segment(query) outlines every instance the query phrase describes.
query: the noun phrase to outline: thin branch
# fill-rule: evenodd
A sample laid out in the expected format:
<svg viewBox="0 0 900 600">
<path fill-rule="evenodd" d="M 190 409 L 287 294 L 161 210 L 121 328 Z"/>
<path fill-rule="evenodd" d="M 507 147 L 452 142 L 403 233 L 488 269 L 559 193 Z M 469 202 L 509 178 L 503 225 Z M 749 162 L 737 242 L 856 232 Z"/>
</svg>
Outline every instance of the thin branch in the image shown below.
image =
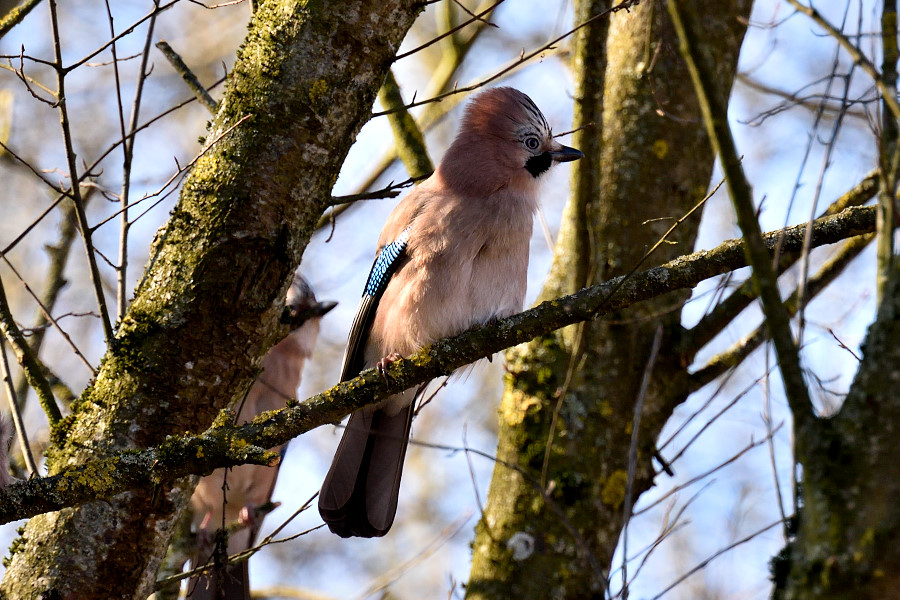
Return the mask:
<svg viewBox="0 0 900 600">
<path fill-rule="evenodd" d="M 634 512 L 632 517 L 636 517 L 649 511 L 663 502 L 669 497 L 690 486 L 706 478 L 733 463 L 752 450 L 766 443 L 768 438 L 778 432 L 784 423 L 782 422 L 772 430 L 771 434 L 767 434 L 763 439 L 759 440 L 751 439 L 749 443 L 726 460 L 720 463 L 706 471 L 678 485 L 649 504 Z"/>
<path fill-rule="evenodd" d="M 39 364 L 30 347 L 15 322 L 8 303 L 2 281 L 0 279 L 0 330 L 6 338 L 16 355 L 18 361 L 30 384 L 34 389 L 51 425 L 56 424 L 62 417 L 51 390 L 49 383 L 44 376 Z"/>
<path fill-rule="evenodd" d="M 805 431 L 813 416 L 812 406 L 803 376 L 798 349 L 792 335 L 788 313 L 782 303 L 777 284 L 777 277 L 763 239 L 753 202 L 752 191 L 745 177 L 727 120 L 726 94 L 716 87 L 716 80 L 710 57 L 702 52 L 700 45 L 698 20 L 693 8 L 682 0 L 669 0 L 667 8 L 679 39 L 680 51 L 686 62 L 697 94 L 709 138 L 714 151 L 720 158 L 739 226 L 744 236 L 744 248 L 751 266 L 755 289 L 759 293 L 768 328 L 774 341 L 787 397 L 799 432 Z"/>
<path fill-rule="evenodd" d="M 883 57 L 882 68 L 884 87 L 882 91 L 882 113 L 881 134 L 879 138 L 879 158 L 881 178 L 878 197 L 879 215 L 879 229 L 877 245 L 877 266 L 876 283 L 877 299 L 880 306 L 881 300 L 888 291 L 890 281 L 895 277 L 894 266 L 896 259 L 894 252 L 894 231 L 897 224 L 897 205 L 898 163 L 900 159 L 900 133 L 898 129 L 899 112 L 892 112 L 891 101 L 896 105 L 897 83 L 897 64 L 900 54 L 898 47 L 897 0 L 884 0 L 881 19 L 882 31 L 882 49 Z"/>
<path fill-rule="evenodd" d="M 706 366 L 690 374 L 688 387 L 691 392 L 698 390 L 712 381 L 725 372 L 739 364 L 768 339 L 768 329 L 762 324 L 755 331 L 736 343 L 732 347 L 710 359 Z M 806 302 L 817 295 L 841 274 L 846 267 L 873 240 L 874 234 L 865 234 L 847 241 L 841 249 L 823 265 L 814 277 L 810 278 L 806 285 Z M 789 315 L 795 315 L 799 307 L 800 296 L 798 287 L 784 303 Z"/>
<path fill-rule="evenodd" d="M 788 104 L 779 104 L 779 108 L 770 109 L 750 120 L 753 125 L 758 125 L 767 117 L 784 111 L 794 106 L 798 106 L 810 110 L 822 110 L 826 112 L 836 114 L 845 107 L 827 104 L 828 97 L 815 95 L 801 96 L 796 92 L 787 92 L 765 84 L 746 75 L 738 74 L 737 78 L 740 83 L 758 92 L 783 98 Z M 868 117 L 864 110 L 846 110 L 847 116 L 868 122 Z"/>
<path fill-rule="evenodd" d="M 176 53 L 166 41 L 161 40 L 155 45 L 164 55 L 200 103 L 204 105 L 212 114 L 216 113 L 218 106 L 216 102 L 211 96 L 206 88 L 202 85 L 197 77 L 193 72 L 186 64 L 178 53 Z"/>
<path fill-rule="evenodd" d="M 449 374 L 464 365 L 565 326 L 611 312 L 666 293 L 694 287 L 698 282 L 747 265 L 739 240 L 729 240 L 713 250 L 698 252 L 631 276 L 623 286 L 618 278 L 584 289 L 575 294 L 545 302 L 535 308 L 427 346 L 413 356 L 393 363 L 384 377 L 372 368 L 353 380 L 342 383 L 299 404 L 265 414 L 239 427 L 217 425 L 199 436 L 171 437 L 159 448 L 127 452 L 68 469 L 37 481 L 15 483 L 0 491 L 0 523 L 110 497 L 129 489 L 171 481 L 193 473 L 202 473 L 243 463 L 266 464 L 278 459 L 278 454 L 262 450 L 280 445 L 321 425 L 337 422 L 351 412 L 429 380 Z M 813 246 L 827 244 L 875 230 L 875 208 L 849 208 L 841 214 L 817 220 L 814 229 Z M 802 248 L 804 225 L 768 233 L 764 239 L 771 250 L 781 237 L 787 250 Z"/>
<path fill-rule="evenodd" d="M 654 596 L 651 600 L 657 600 L 676 587 L 686 579 L 704 568 L 715 559 L 740 545 L 750 541 L 769 530 L 781 524 L 783 520 L 778 520 L 721 549 L 710 556 L 686 573 L 678 578 L 658 594 Z"/>
<path fill-rule="evenodd" d="M 122 191 L 120 195 L 121 211 L 118 265 L 116 269 L 117 275 L 117 314 L 120 319 L 126 314 L 127 298 L 128 236 L 131 224 L 128 218 L 129 198 L 131 183 L 132 162 L 140 109 L 143 93 L 144 82 L 149 75 L 147 68 L 157 13 L 154 10 L 154 15 L 150 18 L 139 70 L 128 128 L 129 135 L 123 147 L 124 154 Z M 154 7 L 158 9 L 160 0 L 154 0 Z"/>
<path fill-rule="evenodd" d="M 106 342 L 110 344 L 114 336 L 107 304 L 102 287 L 102 283 L 94 252 L 90 229 L 80 191 L 76 159 L 69 121 L 65 88 L 65 71 L 62 65 L 62 54 L 56 4 L 56 0 L 49 0 L 57 80 L 58 105 L 71 185 L 71 191 L 82 236 L 95 294 L 99 309 Z"/>
<path fill-rule="evenodd" d="M 799 12 L 804 14 L 822 28 L 842 46 L 852 58 L 875 83 L 881 93 L 886 108 L 893 114 L 895 119 L 900 119 L 900 105 L 892 88 L 884 80 L 876 67 L 851 40 L 824 18 L 815 8 L 801 4 L 798 0 L 787 0 L 787 2 Z M 896 23 L 893 29 L 896 33 Z"/>
<path fill-rule="evenodd" d="M 26 0 L 21 4 L 14 7 L 0 21 L 0 39 L 10 30 L 17 25 L 39 4 L 41 0 Z"/>
<path fill-rule="evenodd" d="M 784 524 L 783 537 L 786 542 L 789 538 L 788 525 L 788 518 L 781 489 L 781 484 L 778 472 L 778 466 L 774 440 L 772 415 L 771 390 L 770 384 L 771 380 L 769 374 L 771 370 L 769 363 L 769 353 L 766 353 L 766 371 L 763 377 L 762 385 L 763 401 L 763 413 L 762 418 L 765 425 L 767 434 L 769 439 L 767 444 L 774 483 L 774 489 L 780 516 Z"/>
<path fill-rule="evenodd" d="M 460 30 L 475 22 L 487 23 L 483 18 L 490 14 L 494 9 L 506 0 L 498 0 L 488 8 L 478 13 L 456 27 L 448 30 L 416 48 L 396 56 L 394 60 L 395 62 L 420 51 L 438 42 L 446 37 L 451 36 Z"/>
<path fill-rule="evenodd" d="M 13 385 L 11 372 L 6 352 L 5 344 L 0 339 L 0 373 L 2 377 L 12 418 L 23 457 L 30 476 L 39 476 L 39 472 L 30 447 L 20 408 Z M 0 439 L 0 443 L 5 444 L 6 440 Z M 3 464 L 0 468 L 6 469 L 7 465 Z"/>
<path fill-rule="evenodd" d="M 155 4 L 154 9 L 133 23 L 127 28 L 117 35 L 112 37 L 102 45 L 86 56 L 72 64 L 63 68 L 64 73 L 71 72 L 87 62 L 121 39 L 129 35 L 147 20 L 156 18 L 160 14 L 178 3 L 181 0 L 172 0 L 164 5 Z"/>
<path fill-rule="evenodd" d="M 66 198 L 71 197 L 71 192 L 60 189 L 52 183 L 48 183 L 59 195 L 43 213 L 28 225 L 16 238 L 0 251 L 0 255 L 8 253 L 19 243 L 61 202 Z M 132 136 L 128 136 L 113 143 L 101 153 L 79 178 L 79 185 L 83 183 L 106 157 Z M 136 134 L 161 119 L 191 103 L 196 101 L 196 97 L 190 97 L 154 116 L 137 128 L 132 135 Z M 111 219 L 107 219 L 94 226 L 93 231 L 101 225 Z M 211 88 L 225 81 L 224 76 L 214 84 Z M 0 142 L 0 146 L 8 152 L 9 148 Z M 39 173 L 35 173 L 47 183 L 46 179 L 42 177 Z M 22 161 L 25 165 L 30 167 L 27 162 Z M 112 217 L 118 216 L 116 212 Z"/>
<path fill-rule="evenodd" d="M 121 81 L 118 65 L 117 46 L 114 42 L 111 46 L 112 61 L 114 76 L 120 134 L 124 140 L 127 132 L 125 123 Z M 130 160 L 129 144 L 125 143 L 123 147 L 123 188 L 119 200 L 126 208 L 125 212 L 127 213 L 127 198 L 130 175 Z M 115 38 L 114 20 L 110 6 L 109 0 L 104 0 L 108 19 L 111 38 Z M 145 69 L 146 57 L 146 52 L 141 52 L 144 57 L 140 68 L 138 86 L 140 87 Z M 121 303 L 123 294 L 119 294 L 118 316 L 121 317 L 124 313 L 124 309 Z M 122 235 L 122 245 L 127 237 L 127 228 Z M 123 274 L 120 270 L 120 282 Z M 127 224 L 127 217 L 124 222 Z"/>
<path fill-rule="evenodd" d="M 473 91 L 488 84 L 525 63 L 547 51 L 555 48 L 557 43 L 567 38 L 582 28 L 595 21 L 622 10 L 627 10 L 640 3 L 640 0 L 622 0 L 620 3 L 584 21 L 565 33 L 528 53 L 523 52 L 518 59 L 486 78 L 474 84 L 459 88 L 416 102 L 412 102 L 404 107 L 408 110 L 414 107 L 440 101 L 448 97 L 461 93 Z M 373 117 L 383 116 L 395 111 L 387 110 L 371 114 Z"/>
<path fill-rule="evenodd" d="M 752 288 L 752 281 L 748 279 L 743 282 L 729 297 L 719 303 L 710 311 L 692 328 L 682 334 L 682 352 L 690 362 L 700 349 L 707 344 L 717 335 L 757 298 Z M 867 202 L 876 194 L 878 187 L 878 170 L 873 170 L 865 176 L 863 180 L 832 203 L 824 212 L 822 216 L 834 215 L 851 206 L 859 206 Z M 799 260 L 799 254 L 780 252 L 778 269 L 781 274 Z"/>
<path fill-rule="evenodd" d="M 202 157 L 213 149 L 217 143 L 235 129 L 246 121 L 251 118 L 251 115 L 245 115 L 232 125 L 225 130 L 221 132 L 200 151 L 190 162 L 183 166 L 179 165 L 179 169 L 164 183 L 160 189 L 153 193 L 148 194 L 131 204 L 132 207 L 152 198 L 159 196 L 170 186 L 188 173 L 195 163 Z M 123 209 L 119 209 L 97 223 L 92 230 L 96 230 L 116 217 L 120 215 Z M 132 221 L 132 223 L 140 218 L 170 194 L 176 190 L 176 186 L 160 198 L 139 216 Z"/>
<path fill-rule="evenodd" d="M 49 321 L 66 341 L 72 349 L 76 356 L 85 364 L 92 374 L 96 374 L 96 371 L 76 345 L 67 332 L 63 329 L 52 315 L 51 310 L 38 296 L 12 263 L 5 255 L 0 255 L 0 257 L 10 270 L 20 282 L 38 306 L 38 310 L 45 321 Z M 40 343 L 36 348 L 33 343 L 29 345 L 36 360 Z M 37 338 L 42 342 L 42 335 Z M 64 282 L 60 281 L 60 287 Z M 55 295 L 52 298 L 55 303 Z M 49 284 L 53 285 L 52 280 Z"/>
<path fill-rule="evenodd" d="M 634 477 L 638 460 L 638 437 L 640 429 L 640 424 L 646 395 L 659 352 L 664 328 L 659 324 L 656 330 L 648 359 L 646 364 L 635 404 L 628 458 L 627 481 L 623 506 L 623 523 L 622 527 L 623 547 L 622 578 L 623 598 L 628 599 L 627 555 L 628 527 L 631 517 Z"/>
</svg>

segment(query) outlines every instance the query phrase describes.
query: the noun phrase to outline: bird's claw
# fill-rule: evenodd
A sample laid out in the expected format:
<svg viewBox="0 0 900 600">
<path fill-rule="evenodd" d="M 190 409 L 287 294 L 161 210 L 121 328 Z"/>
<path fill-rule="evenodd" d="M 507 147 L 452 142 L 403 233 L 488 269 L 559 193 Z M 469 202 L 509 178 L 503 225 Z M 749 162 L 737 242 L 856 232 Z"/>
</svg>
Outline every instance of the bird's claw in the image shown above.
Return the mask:
<svg viewBox="0 0 900 600">
<path fill-rule="evenodd" d="M 256 516 L 256 507 L 252 505 L 245 505 L 240 510 L 237 521 L 242 528 L 249 527 L 256 527 L 258 524 L 258 520 Z"/>
<path fill-rule="evenodd" d="M 375 367 L 378 372 L 386 383 L 388 382 L 386 370 L 393 363 L 402 358 L 400 354 L 396 352 L 393 352 L 379 360 Z"/>
</svg>

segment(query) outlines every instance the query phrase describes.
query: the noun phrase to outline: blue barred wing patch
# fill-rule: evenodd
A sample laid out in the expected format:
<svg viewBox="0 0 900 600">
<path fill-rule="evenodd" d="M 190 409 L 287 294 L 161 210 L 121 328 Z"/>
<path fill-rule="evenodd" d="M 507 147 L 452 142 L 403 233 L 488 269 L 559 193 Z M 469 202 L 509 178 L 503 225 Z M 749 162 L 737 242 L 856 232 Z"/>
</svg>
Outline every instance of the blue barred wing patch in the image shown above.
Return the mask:
<svg viewBox="0 0 900 600">
<path fill-rule="evenodd" d="M 364 296 L 380 297 L 397 268 L 401 258 L 408 244 L 410 228 L 407 228 L 391 243 L 384 247 L 374 263 L 369 275 L 364 291 Z"/>
</svg>

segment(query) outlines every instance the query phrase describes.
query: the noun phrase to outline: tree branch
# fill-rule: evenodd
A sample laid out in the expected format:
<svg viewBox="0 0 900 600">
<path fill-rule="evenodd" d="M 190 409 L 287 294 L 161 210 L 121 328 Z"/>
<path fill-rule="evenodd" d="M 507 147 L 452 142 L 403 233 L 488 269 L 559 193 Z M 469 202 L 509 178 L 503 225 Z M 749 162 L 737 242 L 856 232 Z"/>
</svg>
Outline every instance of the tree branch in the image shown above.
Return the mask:
<svg viewBox="0 0 900 600">
<path fill-rule="evenodd" d="M 744 246 L 748 261 L 751 266 L 755 290 L 761 299 L 763 312 L 776 350 L 787 397 L 797 425 L 796 430 L 802 434 L 813 415 L 808 391 L 803 378 L 798 348 L 792 335 L 788 313 L 781 300 L 775 270 L 764 243 L 753 200 L 751 187 L 745 177 L 727 119 L 727 94 L 717 88 L 711 58 L 701 46 L 699 38 L 699 21 L 694 9 L 682 0 L 669 0 L 667 6 L 680 42 L 680 51 L 686 62 L 692 78 L 711 143 L 715 152 L 720 158 L 739 226 L 744 236 Z"/>
<path fill-rule="evenodd" d="M 752 280 L 747 279 L 725 299 L 719 303 L 694 326 L 682 335 L 681 348 L 688 361 L 692 361 L 697 352 L 717 335 L 758 297 L 753 291 Z M 878 185 L 878 171 L 873 169 L 863 180 L 832 203 L 821 216 L 837 214 L 849 206 L 861 206 L 875 195 Z M 779 252 L 778 274 L 783 273 L 800 259 L 800 254 Z"/>
<path fill-rule="evenodd" d="M 448 375 L 459 367 L 559 328 L 620 310 L 635 303 L 675 291 L 689 288 L 706 279 L 747 265 L 740 239 L 726 241 L 715 249 L 697 252 L 629 277 L 620 277 L 564 297 L 545 302 L 534 308 L 426 347 L 410 357 L 392 364 L 385 379 L 373 369 L 304 401 L 261 415 L 252 422 L 236 427 L 225 425 L 231 417 L 225 412 L 209 430 L 198 436 L 170 437 L 159 447 L 112 455 L 35 481 L 17 482 L 0 492 L 0 524 L 95 500 L 106 499 L 127 490 L 167 483 L 193 473 L 204 474 L 218 468 L 249 462 L 267 464 L 275 456 L 262 448 L 272 448 L 322 425 L 336 422 L 354 410 L 443 375 Z M 849 208 L 840 214 L 815 220 L 811 244 L 816 247 L 875 231 L 875 207 Z M 782 248 L 792 251 L 802 248 L 806 223 L 766 234 L 763 241 L 771 252 L 779 242 Z"/>
</svg>

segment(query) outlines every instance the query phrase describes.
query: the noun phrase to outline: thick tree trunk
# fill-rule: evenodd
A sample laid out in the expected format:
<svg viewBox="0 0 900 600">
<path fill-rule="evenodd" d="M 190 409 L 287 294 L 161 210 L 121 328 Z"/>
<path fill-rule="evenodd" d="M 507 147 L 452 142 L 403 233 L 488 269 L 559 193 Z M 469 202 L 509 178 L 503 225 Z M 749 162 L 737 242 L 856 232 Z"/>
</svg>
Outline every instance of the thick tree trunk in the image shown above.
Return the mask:
<svg viewBox="0 0 900 600">
<path fill-rule="evenodd" d="M 661 328 L 662 349 L 654 363 L 641 417 L 631 503 L 652 484 L 654 472 L 650 461 L 656 437 L 675 406 L 686 398 L 686 367 L 678 350 L 681 306 L 688 294 L 670 295 L 524 345 L 508 353 L 509 372 L 500 411 L 498 459 L 484 516 L 477 527 L 472 571 L 466 598 L 603 598 L 606 576 L 621 531 L 628 478 L 628 457 L 635 406 L 657 328 Z M 572 202 L 566 210 L 553 268 L 543 295 L 544 299 L 631 271 L 671 225 L 705 196 L 713 163 L 689 76 L 677 53 L 677 43 L 666 16 L 657 3 L 647 2 L 612 17 L 607 35 L 603 19 L 580 31 L 576 44 L 576 125 L 595 124 L 576 135 L 575 145 L 588 155 L 576 168 Z M 751 1 L 702 0 L 699 11 L 706 15 L 705 31 L 725 90 L 731 87 Z M 699 221 L 695 218 L 679 226 L 645 266 L 660 263 L 691 250 Z M 576 24 L 607 7 L 608 1 L 584 0 L 576 3 Z"/>
<path fill-rule="evenodd" d="M 260 3 L 230 79 L 227 92 L 206 143 L 212 147 L 195 165 L 168 224 L 159 231 L 145 276 L 94 381 L 73 408 L 73 415 L 54 431 L 47 462 L 50 472 L 118 451 L 158 444 L 168 435 L 201 430 L 249 386 L 260 359 L 279 333 L 278 319 L 284 293 L 355 135 L 368 117 L 375 96 L 401 40 L 425 3 L 402 0 L 349 0 L 341 3 L 271 0 Z M 125 492 L 109 502 L 97 502 L 30 519 L 0 587 L 4 597 L 77 599 L 147 598 L 186 487 L 182 485 Z"/>
<path fill-rule="evenodd" d="M 831 418 L 816 419 L 806 430 L 796 430 L 796 460 L 802 466 L 800 508 L 795 524 L 796 536 L 771 563 L 776 587 L 774 597 L 778 599 L 853 599 L 866 600 L 897 598 L 900 593 L 900 459 L 900 438 L 895 429 L 900 420 L 900 268 L 895 266 L 892 279 L 886 286 L 876 320 L 869 329 L 859 370 L 839 413 Z"/>
</svg>

